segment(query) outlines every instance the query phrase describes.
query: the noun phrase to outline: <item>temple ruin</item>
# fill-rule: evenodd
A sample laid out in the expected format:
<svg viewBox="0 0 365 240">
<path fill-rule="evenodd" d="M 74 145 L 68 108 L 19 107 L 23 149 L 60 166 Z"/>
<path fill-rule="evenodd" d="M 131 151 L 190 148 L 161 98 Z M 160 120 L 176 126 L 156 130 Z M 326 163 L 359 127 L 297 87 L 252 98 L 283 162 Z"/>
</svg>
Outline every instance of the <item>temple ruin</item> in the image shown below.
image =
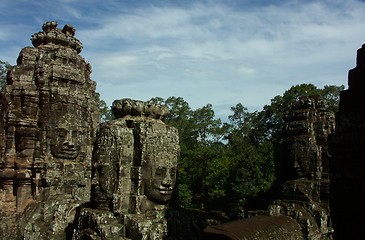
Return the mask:
<svg viewBox="0 0 365 240">
<path fill-rule="evenodd" d="M 75 29 L 70 25 L 66 25 L 62 30 L 57 28 L 57 22 L 48 22 L 43 25 L 43 31 L 33 35 L 31 39 L 34 47 L 27 47 L 22 49 L 17 60 L 17 64 L 8 74 L 6 85 L 1 93 L 1 105 L 2 117 L 0 134 L 1 138 L 0 166 L 1 192 L 0 208 L 2 220 L 8 222 L 7 230 L 1 231 L 0 236 L 5 236 L 10 233 L 15 234 L 37 236 L 45 238 L 64 238 L 65 229 L 73 222 L 77 207 L 84 202 L 89 201 L 91 185 L 91 165 L 92 147 L 99 121 L 98 110 L 98 100 L 95 91 L 96 83 L 90 79 L 91 67 L 79 54 L 82 49 L 81 43 L 74 37 Z M 11 220 L 16 218 L 19 223 L 19 227 L 14 231 Z M 9 221 L 3 219 L 8 217 Z"/>
<path fill-rule="evenodd" d="M 252 211 L 249 218 L 232 221 L 222 213 L 183 209 L 177 205 L 177 169 L 180 149 L 178 132 L 175 128 L 165 124 L 163 120 L 167 113 L 167 107 L 147 102 L 124 98 L 113 102 L 112 111 L 116 119 L 99 124 L 99 100 L 96 91 L 96 83 L 90 79 L 91 65 L 80 56 L 82 44 L 75 36 L 75 28 L 69 24 L 59 30 L 57 22 L 51 21 L 44 24 L 41 31 L 33 35 L 31 39 L 33 46 L 22 49 L 17 60 L 17 65 L 8 72 L 6 84 L 0 94 L 0 109 L 2 118 L 0 124 L 0 238 L 5 239 L 144 239 L 148 240 L 167 239 L 303 239 L 320 240 L 365 239 L 365 233 L 362 229 L 365 214 L 362 204 L 365 200 L 364 174 L 360 171 L 365 168 L 363 141 L 365 134 L 365 112 L 363 108 L 365 83 L 361 79 L 365 74 L 365 44 L 358 50 L 356 67 L 349 71 L 349 89 L 341 92 L 339 112 L 335 114 L 328 110 L 325 100 L 318 96 L 303 96 L 296 101 L 285 119 L 285 129 L 283 134 L 281 158 L 278 164 L 278 191 L 275 198 L 264 211 Z"/>
<path fill-rule="evenodd" d="M 172 195 L 176 180 L 177 162 L 179 154 L 179 143 L 177 130 L 164 124 L 162 120 L 167 111 L 166 107 L 129 99 L 117 100 L 113 103 L 113 110 L 116 120 L 99 125 L 98 98 L 95 91 L 96 83 L 90 79 L 91 67 L 79 54 L 83 46 L 75 37 L 75 28 L 66 24 L 62 30 L 57 27 L 57 22 L 45 22 L 42 31 L 33 35 L 31 39 L 34 47 L 27 47 L 21 50 L 15 67 L 9 72 L 6 85 L 1 93 L 1 109 L 3 118 L 1 122 L 0 208 L 2 223 L 0 227 L 0 236 L 5 239 L 92 239 L 93 234 L 102 239 L 109 239 L 113 237 L 130 239 L 163 239 L 167 234 L 167 224 L 165 216 L 166 207 Z M 116 224 L 112 230 L 104 231 L 110 227 L 106 222 Z"/>
<path fill-rule="evenodd" d="M 301 226 L 305 239 L 332 239 L 333 235 L 333 230 L 330 218 L 329 199 L 329 189 L 330 185 L 329 172 L 330 151 L 329 150 L 328 138 L 335 130 L 335 117 L 333 112 L 328 110 L 327 102 L 319 96 L 303 96 L 293 105 L 286 119 L 286 128 L 284 134 L 283 145 L 283 153 L 280 166 L 281 170 L 280 175 L 282 183 L 279 199 L 273 201 L 269 208 L 270 215 L 278 216 L 283 215 L 289 216 L 297 221 Z"/>
</svg>

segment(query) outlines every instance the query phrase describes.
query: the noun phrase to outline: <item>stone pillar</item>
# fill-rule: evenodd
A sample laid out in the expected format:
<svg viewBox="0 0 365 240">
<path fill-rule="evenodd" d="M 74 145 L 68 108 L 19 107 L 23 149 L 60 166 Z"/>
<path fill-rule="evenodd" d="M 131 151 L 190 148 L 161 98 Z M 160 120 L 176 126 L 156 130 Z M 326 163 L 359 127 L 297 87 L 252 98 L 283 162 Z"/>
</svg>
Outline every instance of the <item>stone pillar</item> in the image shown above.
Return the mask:
<svg viewBox="0 0 365 240">
<path fill-rule="evenodd" d="M 31 182 L 29 177 L 25 179 L 17 179 L 17 183 L 16 200 L 16 208 L 18 213 L 21 213 L 27 205 L 30 200 L 32 199 L 32 195 Z"/>
<path fill-rule="evenodd" d="M 0 195 L 1 193 L 0 204 L 2 210 L 2 214 L 9 216 L 11 216 L 14 212 L 16 209 L 16 193 L 14 193 L 13 188 L 14 187 L 12 179 L 2 179 L 1 186 Z"/>
<path fill-rule="evenodd" d="M 336 116 L 336 132 L 332 139 L 332 149 L 333 155 L 331 167 L 331 219 L 332 217 L 335 233 L 335 239 L 339 240 L 346 239 L 365 239 L 365 208 L 364 206 L 365 200 L 365 105 L 365 44 L 357 52 L 356 68 L 350 70 L 348 74 L 348 89 L 341 92 L 339 111 Z"/>
</svg>

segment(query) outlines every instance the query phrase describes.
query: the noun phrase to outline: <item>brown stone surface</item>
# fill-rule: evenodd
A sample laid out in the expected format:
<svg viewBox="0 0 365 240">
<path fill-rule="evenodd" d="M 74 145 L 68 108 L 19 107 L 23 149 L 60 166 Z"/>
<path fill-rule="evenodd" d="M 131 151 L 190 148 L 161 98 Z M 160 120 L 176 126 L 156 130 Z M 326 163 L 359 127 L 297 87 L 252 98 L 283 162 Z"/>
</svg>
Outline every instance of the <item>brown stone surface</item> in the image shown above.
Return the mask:
<svg viewBox="0 0 365 240">
<path fill-rule="evenodd" d="M 75 29 L 70 25 L 66 25 L 63 30 L 57 28 L 57 22 L 48 22 L 43 25 L 43 31 L 33 35 L 32 40 L 34 47 L 27 47 L 22 49 L 17 60 L 17 65 L 9 72 L 6 85 L 1 93 L 1 102 L 2 120 L 0 132 L 1 142 L 0 176 L 1 186 L 0 212 L 3 218 L 19 218 L 19 236 L 26 236 L 30 239 L 40 238 L 48 239 L 65 236 L 65 228 L 73 221 L 77 207 L 90 199 L 92 146 L 99 119 L 97 97 L 95 91 L 95 82 L 90 79 L 91 67 L 79 54 L 82 48 L 81 43 L 74 37 Z M 3 232 L 0 235 L 4 236 L 9 233 Z M 45 226 L 46 231 L 39 231 Z"/>
<path fill-rule="evenodd" d="M 286 124 L 283 141 L 283 153 L 280 176 L 284 180 L 304 178 L 316 180 L 320 180 L 329 179 L 329 162 L 330 156 L 328 146 L 328 135 L 334 132 L 335 128 L 335 114 L 327 109 L 326 101 L 319 96 L 303 96 L 293 105 L 285 120 Z"/>
<path fill-rule="evenodd" d="M 332 172 L 331 181 L 331 216 L 335 231 L 335 239 L 365 239 L 365 231 L 363 226 L 365 225 L 365 207 L 364 209 L 365 196 L 365 110 L 364 106 L 365 102 L 365 85 L 364 81 L 365 73 L 365 44 L 357 52 L 357 58 L 356 67 L 350 70 L 348 76 L 348 82 L 349 88 L 341 92 L 340 99 L 340 106 L 339 111 L 336 116 L 336 133 L 332 139 L 332 151 L 333 157 L 331 167 Z"/>
<path fill-rule="evenodd" d="M 57 22 L 48 22 L 43 25 L 43 31 L 32 35 L 33 47 L 28 47 L 21 50 L 15 67 L 9 72 L 6 85 L 0 95 L 2 116 L 0 123 L 0 209 L 1 213 L 0 238 L 6 239 L 161 239 L 167 236 L 167 224 L 166 211 L 176 182 L 177 162 L 179 154 L 179 142 L 177 130 L 164 124 L 162 120 L 167 112 L 167 107 L 129 99 L 115 100 L 112 109 L 116 119 L 98 126 L 98 100 L 95 91 L 96 84 L 90 79 L 91 67 L 79 54 L 83 48 L 80 41 L 75 38 L 75 29 L 70 25 L 66 25 L 62 30 L 57 28 Z"/>
<path fill-rule="evenodd" d="M 290 217 L 284 216 L 259 216 L 251 218 L 233 221 L 214 226 L 210 226 L 205 229 L 202 235 L 202 240 L 259 240 L 276 239 L 287 240 L 293 239 L 297 240 L 306 239 L 303 234 L 301 227 L 295 220 Z"/>
<path fill-rule="evenodd" d="M 97 219 L 103 216 L 94 214 L 98 212 L 102 214 L 113 213 L 115 217 L 114 221 L 124 228 L 125 233 L 121 236 L 133 239 L 163 239 L 167 237 L 167 222 L 166 215 L 167 205 L 172 195 L 176 180 L 177 162 L 179 154 L 179 137 L 176 129 L 165 124 L 161 120 L 166 113 L 166 108 L 146 102 L 128 99 L 114 101 L 112 109 L 117 119 L 101 124 L 97 136 L 93 157 L 93 168 L 91 204 L 96 210 L 83 210 L 83 215 L 77 222 L 83 222 L 86 218 Z M 119 236 L 120 232 L 114 234 L 97 231 L 103 226 L 94 222 L 103 222 L 93 220 L 91 225 L 80 225 L 73 237 L 79 240 L 81 231 L 85 237 L 85 229 L 94 229 L 93 234 L 106 239 Z"/>
</svg>

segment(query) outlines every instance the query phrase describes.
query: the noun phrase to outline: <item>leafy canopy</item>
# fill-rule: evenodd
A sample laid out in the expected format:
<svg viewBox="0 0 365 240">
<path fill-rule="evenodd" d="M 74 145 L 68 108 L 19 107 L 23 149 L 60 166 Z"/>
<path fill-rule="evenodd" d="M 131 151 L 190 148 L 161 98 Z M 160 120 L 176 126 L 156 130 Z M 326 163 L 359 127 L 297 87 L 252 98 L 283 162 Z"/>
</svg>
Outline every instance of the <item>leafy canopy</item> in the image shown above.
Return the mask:
<svg viewBox="0 0 365 240">
<path fill-rule="evenodd" d="M 166 105 L 170 109 L 165 122 L 179 129 L 181 152 L 179 167 L 179 194 L 181 204 L 185 207 L 190 207 L 219 210 L 230 212 L 245 205 L 248 200 L 265 192 L 271 187 L 275 180 L 275 164 L 278 160 L 277 151 L 279 146 L 280 134 L 284 125 L 284 118 L 288 112 L 291 105 L 302 96 L 313 95 L 320 95 L 327 100 L 330 110 L 337 111 L 340 91 L 344 89 L 344 86 L 326 86 L 318 88 L 312 84 L 301 84 L 292 87 L 280 95 L 274 97 L 269 105 L 265 105 L 261 111 L 250 112 L 241 102 L 230 108 L 232 114 L 228 116 L 229 122 L 224 124 L 221 119 L 216 118 L 212 105 L 208 104 L 193 111 L 187 102 L 182 97 L 170 97 L 165 99 L 158 97 L 149 100 L 155 103 Z"/>
</svg>

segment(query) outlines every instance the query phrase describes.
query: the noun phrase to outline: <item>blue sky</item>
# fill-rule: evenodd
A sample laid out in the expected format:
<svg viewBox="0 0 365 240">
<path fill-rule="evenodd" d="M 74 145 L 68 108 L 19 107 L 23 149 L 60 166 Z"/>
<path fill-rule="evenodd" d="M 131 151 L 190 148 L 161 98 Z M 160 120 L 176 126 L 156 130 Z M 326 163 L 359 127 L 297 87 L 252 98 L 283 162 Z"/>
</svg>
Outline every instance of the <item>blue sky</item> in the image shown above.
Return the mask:
<svg viewBox="0 0 365 240">
<path fill-rule="evenodd" d="M 93 67 L 92 79 L 97 82 L 97 90 L 109 106 L 114 99 L 127 98 L 146 100 L 157 96 L 165 98 L 171 96 L 182 97 L 195 109 L 211 103 L 218 117 L 225 118 L 230 114 L 230 107 L 240 102 L 250 110 L 259 110 L 275 96 L 281 94 L 291 86 L 302 83 L 312 83 L 319 87 L 326 85 L 347 85 L 347 71 L 355 66 L 356 51 L 365 41 L 365 2 L 357 0 L 344 0 L 302 1 L 298 0 L 278 1 L 218 0 L 196 1 L 163 1 L 71 0 L 36 1 L 22 0 L 0 0 L 0 59 L 14 64 L 21 48 L 31 45 L 30 38 L 32 34 L 40 31 L 44 21 L 57 20 L 60 28 L 69 23 L 77 29 L 76 36 L 83 44 L 84 48 L 81 54 Z"/>
</svg>

